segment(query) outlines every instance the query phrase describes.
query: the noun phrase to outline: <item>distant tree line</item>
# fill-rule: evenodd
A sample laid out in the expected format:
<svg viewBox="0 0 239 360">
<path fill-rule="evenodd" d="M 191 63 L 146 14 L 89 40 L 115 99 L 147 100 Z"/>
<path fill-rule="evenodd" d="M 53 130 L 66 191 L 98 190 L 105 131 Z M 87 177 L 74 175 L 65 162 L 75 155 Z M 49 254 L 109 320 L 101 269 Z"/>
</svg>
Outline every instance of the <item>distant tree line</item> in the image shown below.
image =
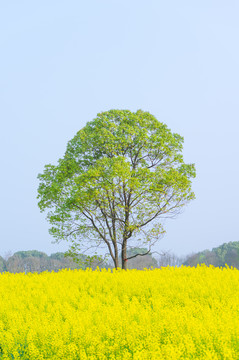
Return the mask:
<svg viewBox="0 0 239 360">
<path fill-rule="evenodd" d="M 128 257 L 136 256 L 128 261 L 128 269 L 136 269 L 141 270 L 145 268 L 158 268 L 168 266 L 181 266 L 182 264 L 188 266 L 196 266 L 200 264 L 212 265 L 218 267 L 232 266 L 239 269 L 239 242 L 229 242 L 211 250 L 205 250 L 201 252 L 183 257 L 179 257 L 170 252 L 163 252 L 154 257 L 152 253 L 142 256 L 139 255 L 147 252 L 147 248 L 141 248 L 135 247 L 128 250 Z M 49 256 L 43 252 L 35 250 L 29 251 L 19 251 L 10 256 L 0 257 L 0 272 L 7 272 L 16 273 L 23 272 L 27 273 L 30 272 L 57 271 L 67 268 L 68 269 L 85 269 L 90 266 L 93 270 L 97 268 L 114 268 L 113 262 L 100 259 L 81 254 L 75 259 L 65 255 L 65 253 L 61 252 L 54 253 Z"/>
<path fill-rule="evenodd" d="M 196 266 L 200 264 L 212 265 L 216 267 L 224 267 L 227 265 L 230 267 L 234 267 L 239 269 L 239 242 L 229 242 L 222 245 L 211 250 L 205 250 L 187 257 L 183 264 L 189 266 Z"/>
<path fill-rule="evenodd" d="M 84 268 L 83 264 L 78 264 L 71 259 L 64 256 L 64 253 L 58 252 L 49 256 L 43 252 L 35 250 L 31 250 L 29 251 L 19 251 L 9 257 L 0 257 L 0 270 L 1 272 L 5 271 L 14 273 L 25 272 L 25 273 L 30 272 L 54 271 L 58 271 L 65 268 L 74 269 Z"/>
<path fill-rule="evenodd" d="M 19 251 L 10 256 L 0 257 L 0 272 L 5 272 L 3 271 L 14 273 L 24 272 L 26 273 L 30 272 L 57 271 L 67 268 L 68 269 L 85 269 L 90 266 L 93 270 L 97 268 L 114 268 L 113 262 L 99 259 L 82 254 L 78 255 L 78 257 L 73 259 L 62 252 L 53 253 L 49 257 L 46 253 L 35 250 L 30 251 Z M 138 255 L 128 261 L 128 269 L 137 269 L 141 270 L 145 268 L 157 267 L 171 265 L 176 265 L 175 258 L 166 254 L 162 254 L 158 259 L 154 258 L 151 253 L 143 256 Z M 144 254 L 148 250 L 145 248 L 139 248 L 135 247 L 128 250 L 128 257 L 138 254 Z"/>
</svg>

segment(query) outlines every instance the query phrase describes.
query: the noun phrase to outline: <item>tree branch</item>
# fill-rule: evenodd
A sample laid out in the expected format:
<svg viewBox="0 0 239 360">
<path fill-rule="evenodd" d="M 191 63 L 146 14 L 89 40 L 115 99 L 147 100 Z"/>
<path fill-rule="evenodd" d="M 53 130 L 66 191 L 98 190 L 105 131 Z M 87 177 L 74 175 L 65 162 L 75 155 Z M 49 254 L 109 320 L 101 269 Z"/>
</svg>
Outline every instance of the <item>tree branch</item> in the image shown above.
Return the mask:
<svg viewBox="0 0 239 360">
<path fill-rule="evenodd" d="M 150 253 L 150 248 L 146 253 L 142 254 L 140 254 L 140 253 L 127 258 L 127 259 L 124 260 L 129 260 L 138 256 L 142 256 L 146 255 Z"/>
</svg>

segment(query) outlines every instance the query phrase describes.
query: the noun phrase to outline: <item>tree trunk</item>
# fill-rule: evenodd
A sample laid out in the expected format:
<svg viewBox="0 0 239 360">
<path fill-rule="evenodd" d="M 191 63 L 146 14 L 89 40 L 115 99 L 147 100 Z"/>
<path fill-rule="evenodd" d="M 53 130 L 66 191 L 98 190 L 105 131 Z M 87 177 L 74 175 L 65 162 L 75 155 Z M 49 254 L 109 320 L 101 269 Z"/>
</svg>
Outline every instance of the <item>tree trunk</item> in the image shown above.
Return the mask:
<svg viewBox="0 0 239 360">
<path fill-rule="evenodd" d="M 123 241 L 121 256 L 122 258 L 122 269 L 127 270 L 127 250 L 126 252 L 127 246 L 126 248 L 127 244 L 126 240 Z"/>
<path fill-rule="evenodd" d="M 127 270 L 127 261 L 129 260 L 126 259 L 122 261 L 122 269 Z"/>
<path fill-rule="evenodd" d="M 113 242 L 115 256 L 114 259 L 115 268 L 118 269 L 119 267 L 119 257 L 117 244 L 115 240 L 115 238 Z"/>
<path fill-rule="evenodd" d="M 117 257 L 115 256 L 114 260 L 115 268 L 118 269 L 119 267 L 119 260 L 117 255 Z"/>
</svg>

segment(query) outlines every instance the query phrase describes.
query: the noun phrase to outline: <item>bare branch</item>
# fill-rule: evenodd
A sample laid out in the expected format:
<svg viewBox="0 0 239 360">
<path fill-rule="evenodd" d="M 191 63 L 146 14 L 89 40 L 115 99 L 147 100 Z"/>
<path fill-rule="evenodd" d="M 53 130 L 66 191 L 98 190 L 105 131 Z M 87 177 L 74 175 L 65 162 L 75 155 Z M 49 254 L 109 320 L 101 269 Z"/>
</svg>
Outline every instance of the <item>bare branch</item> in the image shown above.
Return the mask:
<svg viewBox="0 0 239 360">
<path fill-rule="evenodd" d="M 139 253 L 130 257 L 126 257 L 128 258 L 124 260 L 129 260 L 138 256 L 142 256 L 146 255 L 150 253 L 150 248 L 146 253 L 142 254 Z"/>
</svg>

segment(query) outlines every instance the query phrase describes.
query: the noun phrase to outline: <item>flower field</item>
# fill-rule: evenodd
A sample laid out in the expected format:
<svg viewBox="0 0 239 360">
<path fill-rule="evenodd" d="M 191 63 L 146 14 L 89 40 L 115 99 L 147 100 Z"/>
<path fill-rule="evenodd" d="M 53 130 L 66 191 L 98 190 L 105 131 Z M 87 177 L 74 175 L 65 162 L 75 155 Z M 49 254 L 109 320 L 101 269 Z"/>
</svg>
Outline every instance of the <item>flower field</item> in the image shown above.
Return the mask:
<svg viewBox="0 0 239 360">
<path fill-rule="evenodd" d="M 112 359 L 124 360 L 131 359 L 180 359 L 184 360 L 189 359 L 239 359 L 239 271 L 235 269 L 199 266 L 195 268 L 183 267 L 179 268 L 169 267 L 161 269 L 140 271 L 136 270 L 118 271 L 64 270 L 57 273 L 26 274 L 14 274 L 6 273 L 0 274 L 0 359 L 65 359 L 69 360 L 78 359 Z"/>
</svg>

